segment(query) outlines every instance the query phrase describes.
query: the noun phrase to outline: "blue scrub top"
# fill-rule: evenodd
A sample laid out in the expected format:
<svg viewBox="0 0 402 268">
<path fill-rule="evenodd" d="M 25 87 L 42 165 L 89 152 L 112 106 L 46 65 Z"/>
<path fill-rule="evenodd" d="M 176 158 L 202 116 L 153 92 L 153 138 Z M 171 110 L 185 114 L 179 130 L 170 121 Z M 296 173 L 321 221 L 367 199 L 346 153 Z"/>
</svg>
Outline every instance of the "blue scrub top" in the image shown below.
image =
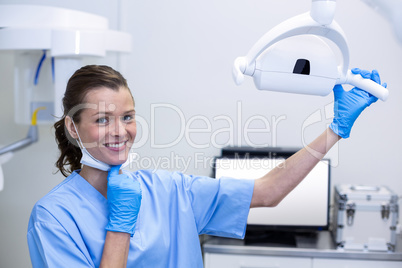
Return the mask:
<svg viewBox="0 0 402 268">
<path fill-rule="evenodd" d="M 127 267 L 169 267 L 176 268 L 203 267 L 200 244 L 198 235 L 205 234 L 236 238 L 244 238 L 247 219 L 255 181 L 226 178 L 216 179 L 199 176 L 189 176 L 178 172 L 158 171 L 154 172 L 141 170 L 134 172 L 124 172 L 141 183 L 142 195 L 142 202 L 135 229 L 135 234 L 131 239 Z M 105 227 L 108 222 L 108 213 L 107 200 L 76 171 L 35 204 L 30 217 L 27 236 L 30 255 L 33 267 L 99 267 L 106 235 Z"/>
</svg>

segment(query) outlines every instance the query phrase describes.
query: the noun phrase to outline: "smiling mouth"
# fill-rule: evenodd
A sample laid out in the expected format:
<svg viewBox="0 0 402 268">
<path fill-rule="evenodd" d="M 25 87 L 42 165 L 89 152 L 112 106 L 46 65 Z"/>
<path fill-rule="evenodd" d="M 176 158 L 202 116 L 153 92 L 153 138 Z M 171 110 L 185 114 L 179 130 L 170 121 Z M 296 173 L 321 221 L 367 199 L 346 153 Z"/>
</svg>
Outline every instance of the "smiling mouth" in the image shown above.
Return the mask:
<svg viewBox="0 0 402 268">
<path fill-rule="evenodd" d="M 106 146 L 104 147 L 115 148 L 119 148 L 123 146 L 128 142 L 126 141 L 119 143 L 107 143 L 103 144 Z"/>
</svg>

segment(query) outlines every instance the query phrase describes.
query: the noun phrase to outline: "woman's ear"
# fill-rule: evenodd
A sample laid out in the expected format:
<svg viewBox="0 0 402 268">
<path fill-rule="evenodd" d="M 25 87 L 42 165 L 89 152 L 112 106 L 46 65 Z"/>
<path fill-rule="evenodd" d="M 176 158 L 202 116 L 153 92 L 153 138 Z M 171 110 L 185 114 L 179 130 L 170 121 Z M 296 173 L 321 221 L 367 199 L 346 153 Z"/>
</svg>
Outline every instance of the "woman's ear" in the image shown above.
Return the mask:
<svg viewBox="0 0 402 268">
<path fill-rule="evenodd" d="M 66 116 L 65 119 L 65 125 L 67 130 L 72 138 L 77 139 L 78 139 L 77 131 L 75 127 L 74 126 L 73 120 L 72 120 L 70 116 Z"/>
</svg>

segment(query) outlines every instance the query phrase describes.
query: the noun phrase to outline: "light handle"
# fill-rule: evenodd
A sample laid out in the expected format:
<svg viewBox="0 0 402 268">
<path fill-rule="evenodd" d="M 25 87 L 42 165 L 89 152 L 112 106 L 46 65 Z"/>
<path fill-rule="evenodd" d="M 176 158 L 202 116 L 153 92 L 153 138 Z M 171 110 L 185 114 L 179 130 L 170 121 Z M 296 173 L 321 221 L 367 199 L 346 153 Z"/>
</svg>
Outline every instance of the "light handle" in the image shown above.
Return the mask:
<svg viewBox="0 0 402 268">
<path fill-rule="evenodd" d="M 349 70 L 348 70 L 345 81 L 338 81 L 337 84 L 349 84 L 356 87 L 361 89 L 369 93 L 383 101 L 386 101 L 389 95 L 389 90 L 377 83 L 372 80 L 363 78 L 360 74 L 354 74 Z"/>
</svg>

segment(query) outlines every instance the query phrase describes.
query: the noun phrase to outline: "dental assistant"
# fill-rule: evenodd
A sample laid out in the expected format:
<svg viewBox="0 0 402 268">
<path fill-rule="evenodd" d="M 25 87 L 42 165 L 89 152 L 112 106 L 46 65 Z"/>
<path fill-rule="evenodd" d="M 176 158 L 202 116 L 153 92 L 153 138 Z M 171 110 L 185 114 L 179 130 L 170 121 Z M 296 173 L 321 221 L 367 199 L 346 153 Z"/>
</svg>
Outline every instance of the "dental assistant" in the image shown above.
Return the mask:
<svg viewBox="0 0 402 268">
<path fill-rule="evenodd" d="M 169 267 L 176 268 L 203 267 L 199 238 L 200 234 L 237 238 L 244 238 L 249 209 L 253 207 L 274 207 L 289 193 L 293 190 L 334 145 L 342 138 L 347 138 L 355 121 L 362 111 L 378 99 L 356 87 L 346 93 L 340 85 L 334 88 L 335 106 L 334 119 L 331 125 L 309 145 L 286 160 L 284 167 L 274 169 L 263 177 L 254 181 L 226 178 L 214 179 L 202 176 L 192 176 L 176 172 L 139 170 L 130 172 L 123 169 L 136 136 L 135 103 L 126 81 L 120 73 L 107 66 L 89 65 L 77 70 L 69 80 L 63 100 L 64 116 L 54 125 L 56 141 L 61 155 L 55 164 L 66 179 L 35 204 L 28 225 L 27 239 L 33 267 Z M 371 72 L 354 69 L 354 73 L 381 83 L 377 70 Z"/>
</svg>

